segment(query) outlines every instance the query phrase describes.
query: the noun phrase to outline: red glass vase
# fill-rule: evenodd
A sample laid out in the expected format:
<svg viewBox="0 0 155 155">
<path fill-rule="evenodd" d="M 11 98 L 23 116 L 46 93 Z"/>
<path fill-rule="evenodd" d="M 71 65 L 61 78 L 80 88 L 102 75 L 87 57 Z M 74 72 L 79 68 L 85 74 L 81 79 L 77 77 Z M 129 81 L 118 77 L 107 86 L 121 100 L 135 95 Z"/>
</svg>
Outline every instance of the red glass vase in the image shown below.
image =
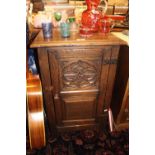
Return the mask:
<svg viewBox="0 0 155 155">
<path fill-rule="evenodd" d="M 101 18 L 103 18 L 103 16 L 101 12 L 101 11 L 98 10 L 98 5 L 100 4 L 100 0 L 85 0 L 86 2 L 87 8 L 84 12 L 83 10 L 81 21 L 80 34 L 83 35 L 90 35 L 94 32 L 98 32 L 99 28 L 99 23 Z"/>
</svg>

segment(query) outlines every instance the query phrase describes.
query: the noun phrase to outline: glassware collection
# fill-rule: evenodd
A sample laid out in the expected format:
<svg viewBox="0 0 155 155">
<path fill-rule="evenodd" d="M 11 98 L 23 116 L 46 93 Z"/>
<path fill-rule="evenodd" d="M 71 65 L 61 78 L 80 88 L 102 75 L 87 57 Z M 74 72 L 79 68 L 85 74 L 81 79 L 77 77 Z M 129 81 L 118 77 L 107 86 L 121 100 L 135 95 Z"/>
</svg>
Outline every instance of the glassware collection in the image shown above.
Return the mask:
<svg viewBox="0 0 155 155">
<path fill-rule="evenodd" d="M 87 8 L 82 12 L 81 16 L 81 20 L 80 22 L 76 20 L 76 16 L 68 16 L 64 10 L 55 10 L 51 12 L 41 11 L 39 11 L 37 15 L 35 15 L 32 22 L 34 27 L 37 28 L 41 28 L 43 29 L 43 33 L 45 34 L 45 26 L 46 27 L 46 37 L 44 36 L 44 38 L 50 38 L 52 37 L 52 34 L 47 34 L 47 32 L 52 33 L 53 29 L 53 28 L 57 28 L 61 31 L 60 32 L 61 37 L 69 37 L 72 32 L 76 32 L 80 34 L 79 35 L 83 37 L 87 37 L 91 36 L 95 33 L 99 33 L 103 35 L 108 35 L 111 31 L 114 26 L 114 21 L 112 18 L 108 18 L 106 15 L 107 7 L 108 9 L 108 4 L 107 0 L 103 0 L 105 5 L 103 10 L 100 10 L 98 7 L 101 1 L 102 0 L 85 0 Z M 52 24 L 47 24 L 51 26 L 48 26 L 51 29 L 47 31 L 47 26 L 44 24 L 49 22 Z"/>
</svg>

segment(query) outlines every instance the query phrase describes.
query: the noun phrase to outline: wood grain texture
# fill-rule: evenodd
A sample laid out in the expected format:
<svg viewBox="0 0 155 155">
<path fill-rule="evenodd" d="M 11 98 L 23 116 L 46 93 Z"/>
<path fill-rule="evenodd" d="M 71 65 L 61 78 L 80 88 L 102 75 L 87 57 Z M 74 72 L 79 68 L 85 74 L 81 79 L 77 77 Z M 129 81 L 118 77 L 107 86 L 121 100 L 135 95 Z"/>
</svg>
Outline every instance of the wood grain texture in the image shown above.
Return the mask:
<svg viewBox="0 0 155 155">
<path fill-rule="evenodd" d="M 86 38 L 87 37 L 81 37 L 79 33 L 78 32 L 74 33 L 71 33 L 71 36 L 68 38 L 62 38 L 60 33 L 60 29 L 53 29 L 53 37 L 50 39 L 45 40 L 43 36 L 43 34 L 42 29 L 39 33 L 35 39 L 32 43 L 31 46 L 32 48 L 43 47 L 60 46 L 69 46 L 67 45 L 74 46 L 84 46 L 89 45 L 87 46 L 106 45 L 125 45 L 128 44 L 124 41 L 118 38 L 111 34 L 110 34 L 106 36 L 102 34 L 98 33 L 95 34 L 91 36 Z"/>
<path fill-rule="evenodd" d="M 126 86 L 125 91 L 122 102 L 122 105 L 120 111 L 118 115 L 117 122 L 116 121 L 117 124 L 124 123 L 128 123 L 129 119 L 129 81 L 128 81 Z"/>
<path fill-rule="evenodd" d="M 111 108 L 113 113 L 114 119 L 116 123 L 119 128 L 128 127 L 129 125 L 129 47 L 127 46 L 121 46 L 120 48 L 118 60 L 118 65 L 116 74 L 116 78 L 114 88 L 111 105 Z"/>
<path fill-rule="evenodd" d="M 59 30 L 54 29 L 53 34 L 53 38 L 49 40 L 44 40 L 41 30 L 40 32 L 31 45 L 31 47 L 38 48 L 38 55 L 42 81 L 45 99 L 45 103 L 47 111 L 47 116 L 49 120 L 52 133 L 52 124 L 61 132 L 69 130 L 80 129 L 91 127 L 97 127 L 105 123 L 103 117 L 105 117 L 104 109 L 110 106 L 117 65 L 120 44 L 121 45 L 127 44 L 125 42 L 116 37 L 111 34 L 104 36 L 100 34 L 95 34 L 91 37 L 87 38 L 83 38 L 77 33 L 71 34 L 70 38 L 61 38 Z M 48 88 L 52 88 L 51 90 Z"/>
<path fill-rule="evenodd" d="M 41 66 L 43 67 L 40 67 L 40 71 L 41 79 L 43 87 L 43 92 L 45 103 L 45 109 L 49 126 L 51 133 L 55 134 L 52 132 L 54 132 L 55 124 L 55 113 L 53 101 L 54 100 L 53 97 L 53 87 L 51 81 L 51 75 L 49 73 L 49 69 L 48 54 L 44 48 L 39 48 L 38 51 L 39 66 Z"/>
<path fill-rule="evenodd" d="M 88 125 L 93 126 L 91 125 L 97 124 L 97 117 L 102 115 L 103 111 L 103 107 L 105 104 L 104 100 L 109 99 L 106 104 L 109 105 L 113 87 L 113 82 L 115 77 L 115 73 L 119 48 L 118 46 L 95 46 L 90 48 L 89 46 L 85 46 L 85 48 L 80 47 L 74 48 L 69 46 L 67 47 L 56 47 L 44 48 L 44 55 L 43 57 L 48 56 L 47 60 L 40 66 L 42 71 L 41 73 L 44 78 L 43 81 L 46 81 L 44 87 L 51 83 L 53 87 L 51 98 L 53 93 L 53 101 L 54 106 L 47 106 L 50 108 L 54 107 L 56 121 L 56 125 L 58 129 L 74 127 Z M 45 66 L 49 66 L 48 69 L 45 70 Z M 50 114 L 49 119 L 51 119 L 52 114 Z M 39 57 L 41 62 L 43 58 Z M 67 82 L 67 86 L 63 84 Z M 39 51 L 43 48 L 39 48 Z M 46 64 L 48 59 L 48 65 Z M 69 121 L 69 124 L 65 123 Z"/>
<path fill-rule="evenodd" d="M 43 105 L 42 92 L 41 85 L 40 81 L 39 76 L 35 75 L 29 75 L 27 79 L 27 103 L 28 121 L 29 132 L 30 146 L 32 148 L 41 148 L 46 145 L 45 134 L 44 118 L 43 113 Z"/>
<path fill-rule="evenodd" d="M 109 65 L 109 69 L 107 83 L 105 98 L 104 103 L 105 103 L 104 108 L 103 110 L 108 108 L 110 106 L 112 97 L 112 93 L 115 79 L 116 70 L 117 66 L 117 62 L 119 51 L 119 46 L 113 46 L 112 51 L 111 49 L 111 54 L 110 59 L 112 63 L 108 63 L 111 65 Z M 113 61 L 114 60 L 116 61 Z"/>
<path fill-rule="evenodd" d="M 100 78 L 100 83 L 99 88 L 100 86 L 99 90 L 100 90 L 98 98 L 98 104 L 97 113 L 97 117 L 101 116 L 103 111 L 103 107 L 105 98 L 107 83 L 108 78 L 109 66 L 110 64 L 109 63 L 105 63 L 105 61 L 110 61 L 111 52 L 111 48 L 108 49 L 110 50 L 105 50 L 104 55 L 102 57 L 102 66 Z"/>
</svg>

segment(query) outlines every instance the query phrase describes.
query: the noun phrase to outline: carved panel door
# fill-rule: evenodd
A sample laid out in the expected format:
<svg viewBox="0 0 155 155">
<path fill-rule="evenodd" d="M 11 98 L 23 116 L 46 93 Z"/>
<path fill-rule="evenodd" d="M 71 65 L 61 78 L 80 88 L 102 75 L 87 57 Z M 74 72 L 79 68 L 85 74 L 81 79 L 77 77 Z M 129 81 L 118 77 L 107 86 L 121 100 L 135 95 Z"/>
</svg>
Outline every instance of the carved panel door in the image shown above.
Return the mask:
<svg viewBox="0 0 155 155">
<path fill-rule="evenodd" d="M 117 58 L 118 52 L 113 53 L 112 47 L 107 47 L 101 48 L 102 47 L 87 48 L 89 47 L 81 48 L 74 47 L 52 48 L 48 49 L 49 57 L 49 64 L 52 84 L 54 89 L 53 90 L 54 105 L 55 109 L 57 129 L 72 128 L 79 126 L 80 127 L 88 125 L 97 125 L 97 119 L 103 112 L 103 108 L 104 102 L 106 102 L 105 107 L 108 103 L 109 97 L 107 92 L 111 90 L 111 84 L 113 85 L 114 74 L 111 72 L 110 74 L 110 66 L 115 63 L 110 64 L 112 55 Z M 108 85 L 108 77 L 111 73 L 111 77 Z"/>
</svg>

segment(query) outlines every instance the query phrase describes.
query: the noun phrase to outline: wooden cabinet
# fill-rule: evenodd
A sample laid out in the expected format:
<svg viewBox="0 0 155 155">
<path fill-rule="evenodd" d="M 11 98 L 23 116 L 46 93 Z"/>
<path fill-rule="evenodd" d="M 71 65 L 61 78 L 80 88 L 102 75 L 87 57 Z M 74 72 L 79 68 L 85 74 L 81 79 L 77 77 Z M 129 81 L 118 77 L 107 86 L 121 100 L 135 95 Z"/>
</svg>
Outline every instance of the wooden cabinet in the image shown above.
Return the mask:
<svg viewBox="0 0 155 155">
<path fill-rule="evenodd" d="M 42 34 L 41 36 L 37 38 L 32 45 L 32 47 L 38 47 L 38 57 L 42 82 L 44 96 L 45 102 L 45 107 L 49 123 L 51 128 L 56 127 L 57 131 L 62 131 L 94 127 L 97 127 L 104 124 L 103 118 L 105 114 L 104 115 L 104 110 L 110 106 L 115 76 L 119 51 L 121 41 L 113 36 L 114 44 L 108 42 L 108 40 L 102 36 L 97 36 L 98 44 L 92 43 L 91 39 L 85 40 L 80 42 L 75 40 L 75 36 L 68 39 L 67 40 L 59 38 L 56 42 L 54 37 L 50 42 L 45 42 L 42 38 Z M 93 41 L 95 42 L 96 38 Z"/>
<path fill-rule="evenodd" d="M 39 58 L 41 73 L 42 78 L 43 76 L 43 86 L 46 90 L 49 85 L 45 86 L 47 81 L 46 77 L 50 77 L 50 82 L 52 87 L 51 98 L 53 98 L 53 105 L 55 116 L 56 124 L 58 129 L 65 128 L 73 127 L 77 125 L 81 126 L 88 125 L 97 125 L 97 117 L 101 116 L 103 112 L 103 107 L 106 108 L 110 103 L 111 94 L 114 80 L 115 76 L 116 65 L 119 49 L 119 47 L 106 46 L 102 47 L 79 47 L 75 48 L 67 46 L 69 47 L 45 48 L 39 50 Z M 47 73 L 45 66 L 48 66 L 49 70 Z M 45 57 L 47 61 L 44 61 Z"/>
</svg>

